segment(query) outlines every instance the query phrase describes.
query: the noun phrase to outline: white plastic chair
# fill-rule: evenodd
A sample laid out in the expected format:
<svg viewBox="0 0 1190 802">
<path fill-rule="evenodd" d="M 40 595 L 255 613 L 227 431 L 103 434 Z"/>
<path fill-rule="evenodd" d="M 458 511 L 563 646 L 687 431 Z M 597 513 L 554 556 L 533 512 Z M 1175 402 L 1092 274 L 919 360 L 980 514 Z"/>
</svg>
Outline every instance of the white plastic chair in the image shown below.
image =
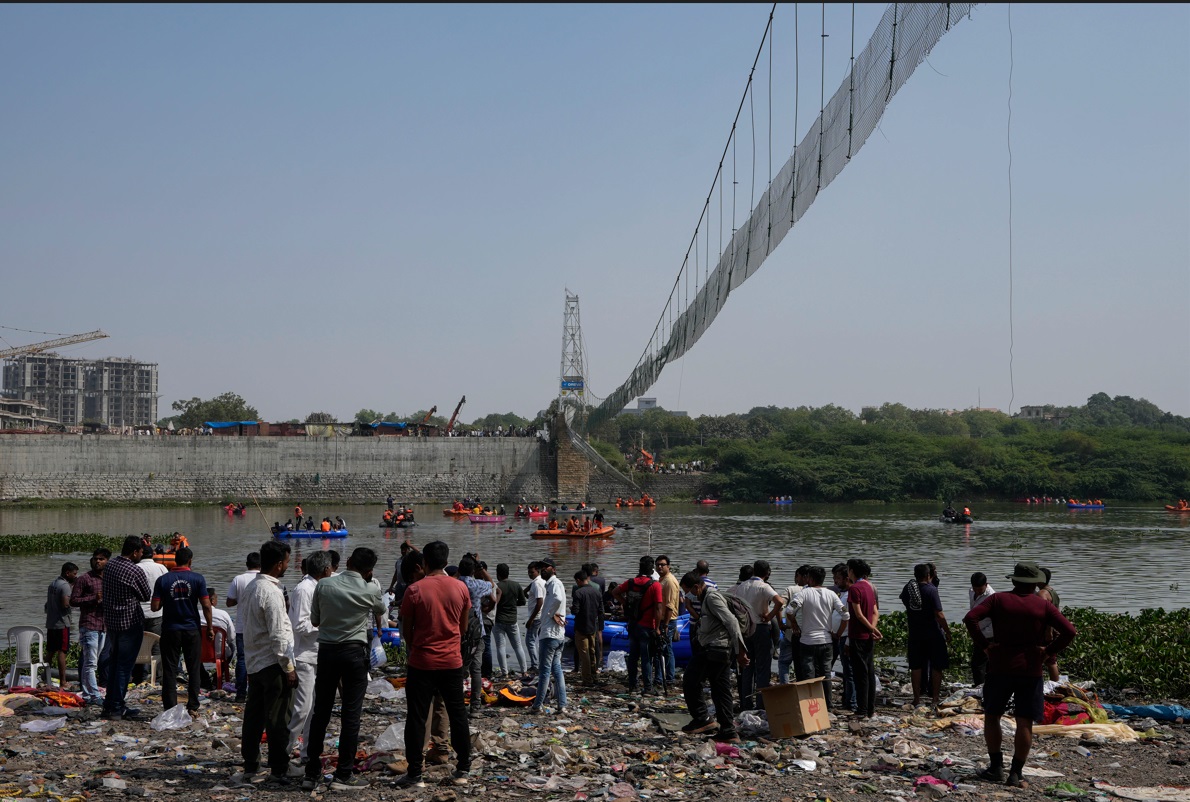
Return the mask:
<svg viewBox="0 0 1190 802">
<path fill-rule="evenodd" d="M 156 673 L 159 661 L 159 657 L 152 655 L 152 648 L 159 642 L 160 636 L 154 633 L 145 631 L 139 653 L 135 662 L 136 665 L 148 665 L 150 668 L 150 685 L 156 685 Z"/>
<path fill-rule="evenodd" d="M 32 685 L 37 686 L 42 668 L 48 671 L 49 665 L 45 661 L 45 631 L 38 626 L 16 626 L 7 630 L 8 647 L 15 650 L 15 660 L 6 679 L 7 686 L 11 688 L 18 682 L 23 668 L 29 669 Z M 32 646 L 35 639 L 37 644 L 37 656 L 35 661 L 32 655 Z"/>
</svg>

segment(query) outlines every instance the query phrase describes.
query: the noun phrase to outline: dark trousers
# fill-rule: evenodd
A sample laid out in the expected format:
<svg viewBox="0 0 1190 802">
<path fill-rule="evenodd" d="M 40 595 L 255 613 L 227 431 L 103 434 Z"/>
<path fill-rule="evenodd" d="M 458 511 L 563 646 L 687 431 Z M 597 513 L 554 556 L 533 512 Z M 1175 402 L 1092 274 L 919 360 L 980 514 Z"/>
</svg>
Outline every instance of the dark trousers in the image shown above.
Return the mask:
<svg viewBox="0 0 1190 802">
<path fill-rule="evenodd" d="M 162 700 L 164 709 L 168 710 L 177 705 L 177 682 L 179 657 L 184 658 L 187 676 L 187 710 L 198 711 L 201 673 L 201 630 L 164 630 L 160 644 L 162 653 Z"/>
<path fill-rule="evenodd" d="M 162 635 L 162 629 L 163 617 L 159 616 L 152 618 L 145 618 L 143 625 L 143 632 L 150 632 L 159 636 Z M 134 664 L 131 675 L 131 679 L 134 684 L 139 684 L 144 682 L 146 673 L 148 670 L 146 666 L 142 665 L 136 665 L 134 661 Z M 152 647 L 152 656 L 160 657 L 160 642 Z"/>
<path fill-rule="evenodd" d="M 719 737 L 728 738 L 735 735 L 733 710 L 733 698 L 731 686 L 731 655 L 727 649 L 700 649 L 694 652 L 691 661 L 686 667 L 683 678 L 683 691 L 687 707 L 694 721 L 703 722 L 709 718 L 702 687 L 704 681 L 709 681 L 717 721 L 720 727 Z"/>
<path fill-rule="evenodd" d="M 850 650 L 845 639 L 839 639 L 834 642 L 835 653 L 841 664 L 842 688 L 842 708 L 852 711 L 856 709 L 856 699 L 855 684 L 851 664 Z"/>
<path fill-rule="evenodd" d="M 407 717 L 405 731 L 406 753 L 409 777 L 419 777 L 423 772 L 426 723 L 435 694 L 441 696 L 449 719 L 451 744 L 457 756 L 456 770 L 469 771 L 471 760 L 471 742 L 463 686 L 464 668 L 445 670 L 428 670 L 409 667 L 407 671 L 406 693 Z"/>
<path fill-rule="evenodd" d="M 830 671 L 833 660 L 833 648 L 831 643 L 817 645 L 799 644 L 797 676 L 799 681 L 820 677 L 824 678 L 823 687 L 826 704 L 828 710 L 832 709 L 832 701 Z"/>
<path fill-rule="evenodd" d="M 103 714 L 108 716 L 121 715 L 126 711 L 125 700 L 127 688 L 143 640 L 144 630 L 140 628 L 107 632 L 107 641 L 110 646 L 110 663 L 108 680 L 103 708 Z"/>
<path fill-rule="evenodd" d="M 248 681 L 247 662 L 243 634 L 238 632 L 235 637 L 236 649 L 236 675 L 235 679 L 236 695 L 241 696 L 246 692 Z"/>
<path fill-rule="evenodd" d="M 245 772 L 254 772 L 259 768 L 261 735 L 268 732 L 268 764 L 272 774 L 282 776 L 286 774 L 288 766 L 288 720 L 293 690 L 279 664 L 274 664 L 249 675 L 247 701 L 244 712 L 241 749 Z"/>
<path fill-rule="evenodd" d="M 310 726 L 310 738 L 307 748 L 308 761 L 305 776 L 315 779 L 319 776 L 325 737 L 337 691 L 341 692 L 341 721 L 339 741 L 338 763 L 335 773 L 338 778 L 345 779 L 352 777 L 359 738 L 359 727 L 370 664 L 367 644 L 362 642 L 332 643 L 319 642 L 319 647 L 314 690 L 314 705 Z"/>
<path fill-rule="evenodd" d="M 653 669 L 650 648 L 650 631 L 630 622 L 627 627 L 629 638 L 629 649 L 627 657 L 628 687 L 629 691 L 633 692 L 637 690 L 638 661 L 640 672 L 643 676 L 644 691 L 648 692 L 652 690 L 653 682 Z"/>
<path fill-rule="evenodd" d="M 972 675 L 972 684 L 976 686 L 983 685 L 986 679 L 987 674 L 988 658 L 987 653 L 974 644 L 972 645 L 970 662 Z"/>
<path fill-rule="evenodd" d="M 854 677 L 858 715 L 870 717 L 874 714 L 876 689 L 874 663 L 874 641 L 870 639 L 854 639 L 850 641 L 851 657 L 851 665 Z"/>
<path fill-rule="evenodd" d="M 763 709 L 763 700 L 758 691 L 771 685 L 772 661 L 772 637 L 768 624 L 758 626 L 748 644 L 750 662 L 749 666 L 740 669 L 739 680 L 741 710 Z"/>
</svg>

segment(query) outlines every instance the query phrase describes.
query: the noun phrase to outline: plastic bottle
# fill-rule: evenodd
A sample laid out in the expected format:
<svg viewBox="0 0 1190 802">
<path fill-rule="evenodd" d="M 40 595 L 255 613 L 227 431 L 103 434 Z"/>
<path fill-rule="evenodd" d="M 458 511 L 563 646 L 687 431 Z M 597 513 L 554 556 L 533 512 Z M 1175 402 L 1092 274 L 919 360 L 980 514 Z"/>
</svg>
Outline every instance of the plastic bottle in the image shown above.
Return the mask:
<svg viewBox="0 0 1190 802">
<path fill-rule="evenodd" d="M 1081 755 L 1085 757 L 1090 757 L 1092 754 L 1091 750 L 1084 746 L 1080 745 L 1076 747 L 1076 751 Z"/>
</svg>

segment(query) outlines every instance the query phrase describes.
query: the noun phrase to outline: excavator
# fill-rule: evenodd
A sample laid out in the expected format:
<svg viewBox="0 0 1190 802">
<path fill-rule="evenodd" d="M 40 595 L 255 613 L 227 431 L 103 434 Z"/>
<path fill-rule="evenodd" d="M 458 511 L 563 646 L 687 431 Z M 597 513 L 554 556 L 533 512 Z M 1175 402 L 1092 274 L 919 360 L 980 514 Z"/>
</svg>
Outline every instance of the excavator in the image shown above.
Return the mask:
<svg viewBox="0 0 1190 802">
<path fill-rule="evenodd" d="M 447 436 L 451 432 L 461 410 L 466 400 L 465 395 L 464 395 L 456 407 L 445 429 Z"/>
</svg>

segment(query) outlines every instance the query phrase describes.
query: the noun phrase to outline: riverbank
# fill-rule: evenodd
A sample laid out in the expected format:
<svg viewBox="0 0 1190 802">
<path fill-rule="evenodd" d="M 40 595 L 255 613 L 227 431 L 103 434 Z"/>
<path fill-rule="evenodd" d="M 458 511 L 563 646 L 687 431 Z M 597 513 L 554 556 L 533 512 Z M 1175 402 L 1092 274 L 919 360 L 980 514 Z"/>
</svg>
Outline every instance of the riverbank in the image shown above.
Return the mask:
<svg viewBox="0 0 1190 802">
<path fill-rule="evenodd" d="M 427 788 L 399 791 L 391 783 L 406 766 L 403 747 L 377 748 L 382 736 L 404 732 L 405 701 L 372 694 L 365 700 L 358 765 L 371 786 L 351 792 L 358 801 L 483 799 L 492 802 L 527 799 L 755 799 L 766 802 L 876 795 L 912 798 L 923 776 L 938 784 L 926 795 L 973 801 L 1001 795 L 1010 789 L 977 781 L 973 775 L 987 760 L 978 718 L 942 718 L 905 709 L 904 677 L 885 673 L 883 697 L 875 718 L 865 723 L 845 716 L 832 719 L 830 728 L 803 738 L 772 739 L 763 723 L 744 726 L 741 744 L 718 746 L 710 736 L 686 736 L 676 730 L 689 720 L 680 694 L 644 698 L 626 693 L 622 675 L 604 675 L 605 684 L 580 690 L 568 676 L 569 709 L 563 714 L 531 715 L 527 709 L 490 706 L 470 723 L 474 773 L 465 787 L 448 785 L 449 766 L 427 766 Z M 94 708 L 67 712 L 65 717 L 18 709 L 17 715 L 0 718 L 0 737 L 5 745 L 0 795 L 78 798 L 96 792 L 155 797 L 197 795 L 219 802 L 252 798 L 293 799 L 298 788 L 264 785 L 264 776 L 238 777 L 242 707 L 219 692 L 203 702 L 200 719 L 179 730 L 153 731 L 147 722 L 96 721 Z M 1029 764 L 1029 789 L 1011 789 L 1012 799 L 1041 799 L 1060 782 L 1082 793 L 1107 793 L 1096 782 L 1128 787 L 1184 784 L 1190 734 L 1185 725 L 1160 723 L 1146 734 L 1125 726 L 1108 740 L 1039 734 Z M 158 690 L 141 686 L 129 694 L 147 719 L 162 713 Z M 44 734 L 20 730 L 22 724 L 65 721 L 60 728 Z M 340 720 L 332 718 L 327 743 L 335 743 Z"/>
</svg>

